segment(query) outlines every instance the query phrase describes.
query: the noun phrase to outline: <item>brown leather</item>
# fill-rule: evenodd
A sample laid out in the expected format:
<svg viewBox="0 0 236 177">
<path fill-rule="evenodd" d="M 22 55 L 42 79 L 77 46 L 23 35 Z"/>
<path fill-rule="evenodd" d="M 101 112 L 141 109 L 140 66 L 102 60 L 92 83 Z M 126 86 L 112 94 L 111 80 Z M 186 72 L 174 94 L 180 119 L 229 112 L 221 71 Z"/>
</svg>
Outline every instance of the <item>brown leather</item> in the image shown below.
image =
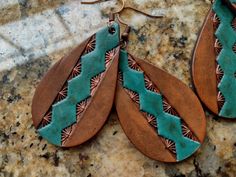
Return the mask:
<svg viewBox="0 0 236 177">
<path fill-rule="evenodd" d="M 171 105 L 175 108 L 179 115 L 185 122 L 201 143 L 203 142 L 205 137 L 206 131 L 206 120 L 204 111 L 199 100 L 192 90 L 182 82 L 176 78 L 162 70 L 142 60 L 136 58 L 137 63 L 140 65 L 147 75 L 157 87 L 160 91 L 165 97 Z"/>
<path fill-rule="evenodd" d="M 200 103 L 197 97 L 192 90 L 180 81 L 174 77 L 162 70 L 142 60 L 133 57 L 140 66 L 145 72 L 145 73 L 156 86 L 165 97 L 168 101 L 176 110 L 186 123 L 193 133 L 194 133 L 201 143 L 203 142 L 205 137 L 206 131 L 206 121 L 204 112 Z M 117 87 L 117 94 L 115 103 L 118 114 L 119 119 L 123 129 L 126 134 L 133 144 L 144 154 L 151 158 L 159 161 L 168 162 L 176 162 L 175 157 L 165 147 L 164 143 L 153 128 L 149 124 L 146 119 L 132 100 L 128 95 L 123 88 L 119 83 Z"/>
<path fill-rule="evenodd" d="M 67 56 L 63 58 L 54 65 L 46 74 L 39 84 L 35 92 L 35 94 L 32 103 L 32 111 L 33 123 L 36 128 L 37 128 L 50 107 L 54 101 L 58 93 L 62 88 L 65 82 L 69 76 L 72 70 L 80 57 L 86 46 L 86 45 L 90 39 L 90 38 L 83 42 L 77 47 Z"/>
<path fill-rule="evenodd" d="M 157 134 L 156 132 L 150 125 L 129 96 L 125 91 L 119 82 L 117 85 L 116 101 L 115 102 L 118 115 L 121 125 L 125 133 L 130 140 L 135 146 L 138 149 L 144 154 L 150 158 L 161 161 L 166 162 L 176 162 L 176 160 L 174 156 L 166 148 L 161 139 Z"/>
<path fill-rule="evenodd" d="M 115 94 L 116 84 L 117 78 L 118 66 L 119 54 L 120 50 L 118 49 L 110 67 L 106 72 L 106 74 L 103 80 L 100 84 L 90 104 L 86 110 L 80 121 L 76 126 L 74 131 L 70 137 L 69 137 L 64 145 L 64 147 L 70 147 L 79 145 L 93 137 L 102 127 L 107 119 L 109 114 L 112 107 Z"/>
<path fill-rule="evenodd" d="M 214 36 L 214 32 L 213 21 L 212 19 L 213 13 L 211 9 L 206 19 L 201 32 L 197 43 L 195 49 L 193 56 L 192 69 L 192 76 L 194 85 L 197 93 L 200 98 L 205 105 L 214 113 L 218 115 L 219 109 L 218 111 L 217 98 L 217 93 L 216 66 L 216 56 L 214 48 L 215 39 Z"/>
</svg>

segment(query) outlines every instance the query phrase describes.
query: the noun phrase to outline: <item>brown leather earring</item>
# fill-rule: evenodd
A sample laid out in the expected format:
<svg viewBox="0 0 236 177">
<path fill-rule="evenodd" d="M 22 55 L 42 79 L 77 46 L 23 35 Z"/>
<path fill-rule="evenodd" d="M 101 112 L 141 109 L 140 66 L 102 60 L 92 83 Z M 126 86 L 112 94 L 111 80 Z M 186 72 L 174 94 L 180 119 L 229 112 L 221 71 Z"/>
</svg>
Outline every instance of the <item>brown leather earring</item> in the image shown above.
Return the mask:
<svg viewBox="0 0 236 177">
<path fill-rule="evenodd" d="M 119 24 L 117 23 L 111 18 L 108 25 L 93 35 L 83 42 L 68 55 L 56 63 L 48 72 L 39 84 L 37 88 L 33 99 L 32 108 L 33 123 L 40 135 L 51 143 L 58 146 L 67 147 L 76 146 L 81 144 L 93 137 L 101 128 L 104 124 L 111 110 L 115 93 L 118 66 L 120 37 Z"/>
<path fill-rule="evenodd" d="M 206 132 L 206 121 L 204 112 L 198 99 L 191 89 L 174 77 L 162 70 L 152 65 L 129 54 L 125 48 L 128 41 L 128 35 L 130 28 L 126 23 L 121 22 L 127 26 L 124 34 L 123 34 L 121 39 L 123 43 L 120 54 L 119 65 L 119 80 L 117 86 L 115 105 L 122 128 L 127 136 L 137 149 L 147 156 L 158 161 L 169 162 L 176 162 L 184 160 L 193 154 L 200 146 L 204 140 Z"/>
<path fill-rule="evenodd" d="M 209 12 L 206 19 L 196 45 L 193 57 L 192 68 L 192 76 L 194 85 L 199 97 L 209 110 L 215 114 L 221 117 L 228 118 L 236 118 L 236 111 L 235 107 L 236 103 L 236 34 L 236 8 L 234 0 L 215 0 L 212 5 L 212 7 Z"/>
</svg>

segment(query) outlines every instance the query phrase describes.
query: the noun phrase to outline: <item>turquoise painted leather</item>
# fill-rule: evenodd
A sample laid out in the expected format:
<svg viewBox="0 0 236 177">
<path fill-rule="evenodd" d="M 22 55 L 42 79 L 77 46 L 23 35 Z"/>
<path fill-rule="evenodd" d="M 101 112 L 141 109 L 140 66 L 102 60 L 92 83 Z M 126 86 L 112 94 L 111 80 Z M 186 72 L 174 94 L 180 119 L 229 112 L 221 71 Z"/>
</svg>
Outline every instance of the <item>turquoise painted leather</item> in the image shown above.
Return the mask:
<svg viewBox="0 0 236 177">
<path fill-rule="evenodd" d="M 68 127 L 76 123 L 76 105 L 82 101 L 90 97 L 90 80 L 95 76 L 105 71 L 105 53 L 110 50 L 118 46 L 119 44 L 119 25 L 116 23 L 114 23 L 114 27 L 117 31 L 113 34 L 108 33 L 108 27 L 103 28 L 103 29 L 96 33 L 96 45 L 95 50 L 81 57 L 81 74 L 68 81 L 68 96 L 63 100 L 57 103 L 52 106 L 52 119 L 51 123 L 44 127 L 38 130 L 41 136 L 48 140 L 51 143 L 60 146 L 61 144 L 61 134 L 63 129 Z"/>
<path fill-rule="evenodd" d="M 233 52 L 233 47 L 236 42 L 236 31 L 232 28 L 231 24 L 235 16 L 229 9 L 227 6 L 222 3 L 222 0 L 216 0 L 213 6 L 213 9 L 219 18 L 220 20 L 220 24 L 218 28 L 215 33 L 216 36 L 222 45 L 223 48 L 221 52 L 218 57 L 218 63 L 224 72 L 224 75 L 221 81 L 218 86 L 218 88 L 221 92 L 225 98 L 225 103 L 219 113 L 219 115 L 228 118 L 236 118 L 236 79 L 234 75 L 236 71 L 236 55 L 234 51 Z"/>
<path fill-rule="evenodd" d="M 185 159 L 195 152 L 201 144 L 197 142 L 183 136 L 181 126 L 181 122 L 180 118 L 164 112 L 163 108 L 162 99 L 162 95 L 159 94 L 146 89 L 145 84 L 144 77 L 144 73 L 142 72 L 131 69 L 128 64 L 128 56 L 127 51 L 121 50 L 120 57 L 119 69 L 123 74 L 123 87 L 127 89 L 131 90 L 139 94 L 140 102 L 140 110 L 148 113 L 156 117 L 158 123 L 158 127 L 157 132 L 161 137 L 167 138 L 175 142 L 177 155 L 177 161 L 181 161 L 181 160 Z"/>
</svg>

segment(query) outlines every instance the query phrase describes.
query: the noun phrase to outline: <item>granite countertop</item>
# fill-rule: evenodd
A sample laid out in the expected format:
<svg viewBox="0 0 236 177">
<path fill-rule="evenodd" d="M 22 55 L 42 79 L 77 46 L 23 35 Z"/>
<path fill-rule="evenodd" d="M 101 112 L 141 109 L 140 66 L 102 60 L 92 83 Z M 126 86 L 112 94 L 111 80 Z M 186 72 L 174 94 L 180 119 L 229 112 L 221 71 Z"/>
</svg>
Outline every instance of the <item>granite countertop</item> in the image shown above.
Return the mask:
<svg viewBox="0 0 236 177">
<path fill-rule="evenodd" d="M 78 0 L 0 0 L 0 125 L 0 176 L 33 177 L 49 176 L 64 177 L 70 176 L 75 177 L 178 177 L 194 177 L 232 177 L 236 176 L 236 124 L 213 116 L 207 113 L 207 137 L 202 147 L 194 156 L 179 164 L 166 164 L 147 158 L 134 148 L 125 135 L 119 124 L 116 112 L 113 110 L 106 125 L 98 135 L 90 141 L 76 148 L 66 149 L 59 148 L 49 144 L 38 135 L 32 124 L 31 115 L 31 101 L 36 87 L 42 77 L 51 66 L 75 46 L 108 22 L 106 15 L 120 5 L 115 0 L 95 5 L 81 5 Z M 166 17 L 162 19 L 150 19 L 127 11 L 122 14 L 122 18 L 130 22 L 133 28 L 130 37 L 129 50 L 136 56 L 144 59 L 174 75 L 185 83 L 191 86 L 190 69 L 191 54 L 196 41 L 198 32 L 210 7 L 209 1 L 203 0 L 167 0 L 163 1 L 153 0 L 131 0 L 127 2 L 130 6 L 138 8 L 148 12 L 164 13 Z"/>
</svg>

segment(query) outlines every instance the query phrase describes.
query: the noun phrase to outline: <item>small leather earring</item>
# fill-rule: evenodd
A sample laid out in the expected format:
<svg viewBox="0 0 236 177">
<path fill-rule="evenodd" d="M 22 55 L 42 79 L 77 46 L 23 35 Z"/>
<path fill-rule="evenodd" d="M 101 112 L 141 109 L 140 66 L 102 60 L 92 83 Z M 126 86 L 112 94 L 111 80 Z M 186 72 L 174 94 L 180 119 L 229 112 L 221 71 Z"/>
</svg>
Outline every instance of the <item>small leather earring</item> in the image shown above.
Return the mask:
<svg viewBox="0 0 236 177">
<path fill-rule="evenodd" d="M 51 143 L 58 146 L 67 147 L 76 146 L 81 144 L 93 137 L 101 128 L 104 124 L 109 114 L 112 107 L 115 94 L 117 76 L 119 52 L 120 36 L 119 24 L 117 23 L 111 18 L 108 25 L 93 35 L 83 42 L 68 55 L 56 63 L 48 72 L 39 84 L 37 88 L 33 99 L 32 108 L 33 123 L 40 135 Z"/>
<path fill-rule="evenodd" d="M 235 19 L 236 15 L 236 7 L 233 0 L 216 0 L 212 3 L 212 7 L 209 12 L 206 19 L 201 32 L 198 39 L 193 56 L 192 69 L 192 76 L 194 85 L 197 93 L 202 101 L 210 111 L 219 116 L 225 118 L 236 118 L 236 111 L 235 107 L 236 103 L 236 34 L 236 23 Z"/>
<path fill-rule="evenodd" d="M 125 31 L 121 38 L 123 45 L 120 53 L 119 68 L 119 80 L 117 86 L 115 105 L 121 125 L 126 135 L 135 146 L 139 150 L 144 154 L 149 157 L 156 160 L 166 162 L 179 162 L 191 156 L 200 146 L 204 140 L 206 132 L 206 121 L 204 112 L 200 103 L 193 91 L 179 80 L 162 70 L 152 65 L 129 54 L 126 49 L 126 45 L 128 42 L 128 35 L 130 28 L 126 23 L 121 22 L 127 26 Z"/>
</svg>

